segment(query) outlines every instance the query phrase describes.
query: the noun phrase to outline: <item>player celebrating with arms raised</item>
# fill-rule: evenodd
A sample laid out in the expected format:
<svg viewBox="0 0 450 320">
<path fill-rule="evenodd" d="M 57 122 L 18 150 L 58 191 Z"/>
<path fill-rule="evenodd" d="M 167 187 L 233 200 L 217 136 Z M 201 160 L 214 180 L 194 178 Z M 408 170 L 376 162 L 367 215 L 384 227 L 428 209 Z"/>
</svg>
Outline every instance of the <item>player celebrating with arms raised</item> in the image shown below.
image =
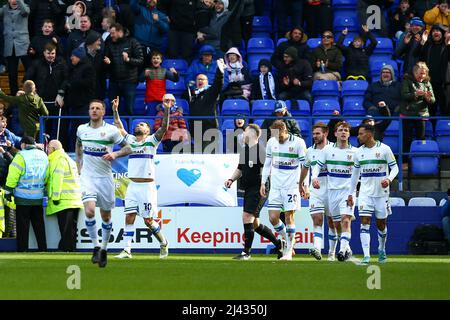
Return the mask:
<svg viewBox="0 0 450 320">
<path fill-rule="evenodd" d="M 288 133 L 286 125 L 282 120 L 276 120 L 270 128 L 272 137 L 268 140 L 266 148 L 266 157 L 262 174 L 260 191 L 261 196 L 266 197 L 266 189 L 265 185 L 270 175 L 271 178 L 271 187 L 269 193 L 269 205 L 268 203 L 270 221 L 276 230 L 287 243 L 286 249 L 280 260 L 292 260 L 292 256 L 295 243 L 295 232 L 296 234 L 294 215 L 296 210 L 299 209 L 301 187 L 299 184 L 301 166 L 305 160 L 306 148 L 304 140 Z M 280 213 L 281 209 L 285 209 L 286 227 L 280 219 Z"/>
<path fill-rule="evenodd" d="M 125 208 L 124 212 L 126 215 L 124 237 L 126 244 L 125 249 L 115 258 L 132 258 L 131 251 L 131 245 L 135 230 L 134 223 L 137 214 L 143 218 L 146 225 L 160 242 L 160 258 L 163 259 L 168 256 L 168 242 L 163 235 L 159 224 L 154 221 L 158 211 L 157 206 L 157 190 L 155 180 L 155 167 L 154 158 L 157 148 L 168 128 L 170 109 L 175 103 L 175 97 L 171 94 L 164 94 L 163 99 L 164 115 L 161 127 L 155 133 L 150 136 L 150 126 L 145 122 L 140 122 L 136 127 L 133 135 L 127 133 L 124 129 L 122 122 L 118 113 L 119 97 L 114 100 L 112 106 L 115 124 L 132 148 L 132 153 L 129 157 L 128 164 L 128 176 L 131 181 L 128 186 L 125 198 Z"/>
<path fill-rule="evenodd" d="M 318 260 L 322 259 L 321 251 L 323 238 L 323 234 L 322 230 L 324 214 L 328 219 L 329 230 L 328 234 L 329 244 L 329 250 L 328 261 L 335 261 L 336 237 L 336 231 L 334 223 L 328 207 L 327 184 L 327 170 L 326 166 L 323 166 L 320 171 L 318 178 L 320 182 L 320 189 L 316 189 L 311 186 L 311 192 L 309 201 L 311 218 L 312 218 L 314 226 L 314 247 L 310 249 L 310 254 Z M 319 122 L 314 125 L 312 131 L 313 135 L 314 145 L 308 148 L 306 156 L 306 160 L 301 172 L 300 183 L 302 185 L 309 172 L 309 168 L 313 167 L 317 165 L 317 160 L 325 147 L 332 144 L 332 143 L 327 140 L 328 132 L 328 127 L 326 123 Z M 308 198 L 309 192 L 307 186 L 305 189 L 305 198 Z M 338 234 L 340 234 L 340 226 L 338 223 Z"/>
<path fill-rule="evenodd" d="M 396 160 L 390 147 L 374 139 L 375 130 L 374 126 L 368 125 L 363 125 L 359 127 L 358 138 L 362 145 L 357 151 L 354 158 L 354 167 L 350 192 L 348 196 L 348 202 L 353 202 L 353 191 L 355 190 L 359 177 L 361 177 L 361 183 L 358 200 L 359 210 L 359 214 L 361 221 L 360 237 L 364 254 L 361 264 L 368 264 L 370 261 L 370 225 L 372 213 L 375 213 L 378 235 L 379 246 L 378 249 L 380 263 L 384 263 L 387 259 L 385 249 L 387 234 L 386 220 L 391 211 L 389 200 L 389 186 L 397 175 L 399 171 Z"/>
<path fill-rule="evenodd" d="M 317 166 L 313 167 L 312 174 L 312 184 L 314 188 L 320 189 L 321 185 L 318 177 L 320 173 L 320 168 L 326 164 L 327 170 L 328 206 L 335 225 L 341 224 L 342 231 L 340 239 L 340 250 L 337 256 L 339 261 L 346 261 L 352 254 L 349 243 L 351 238 L 351 221 L 354 220 L 354 203 L 347 200 L 351 185 L 351 176 L 354 163 L 353 159 L 356 149 L 349 144 L 350 126 L 347 122 L 341 121 L 335 125 L 335 134 L 337 142 L 324 148 L 317 161 Z"/>
<path fill-rule="evenodd" d="M 92 100 L 89 106 L 89 113 L 90 121 L 86 124 L 80 125 L 77 130 L 76 155 L 76 162 L 80 176 L 80 182 L 84 207 L 86 218 L 85 223 L 90 237 L 94 245 L 94 249 L 92 259 L 92 263 L 98 263 L 100 267 L 105 267 L 107 263 L 107 247 L 112 227 L 111 216 L 111 211 L 114 207 L 115 203 L 115 185 L 113 179 L 111 163 L 114 159 L 125 156 L 131 153 L 131 149 L 129 145 L 120 134 L 118 129 L 114 126 L 106 123 L 103 119 L 105 112 L 105 105 L 103 101 L 99 100 Z M 97 236 L 97 229 L 95 217 L 95 209 L 97 205 L 100 209 L 101 216 L 103 221 L 102 226 L 102 241 L 101 248 Z M 118 151 L 112 152 L 113 144 L 119 144 L 122 148 Z"/>
</svg>

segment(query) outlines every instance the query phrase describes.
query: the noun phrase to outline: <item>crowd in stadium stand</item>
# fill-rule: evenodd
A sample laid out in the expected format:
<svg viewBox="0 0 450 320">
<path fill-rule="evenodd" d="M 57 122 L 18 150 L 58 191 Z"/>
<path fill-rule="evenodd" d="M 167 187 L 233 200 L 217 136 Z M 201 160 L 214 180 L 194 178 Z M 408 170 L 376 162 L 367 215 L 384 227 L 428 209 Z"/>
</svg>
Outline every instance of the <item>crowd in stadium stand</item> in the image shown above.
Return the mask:
<svg viewBox="0 0 450 320">
<path fill-rule="evenodd" d="M 172 122 L 161 151 L 171 151 L 176 142 L 187 141 L 193 120 L 185 121 L 182 116 L 215 116 L 213 120 L 204 120 L 204 128 L 236 129 L 236 121 L 216 118 L 221 115 L 244 115 L 245 123 L 254 122 L 267 127 L 263 118 L 280 114 L 280 100 L 284 101 L 283 115 L 299 120 L 304 116 L 319 116 L 324 119 L 344 116 L 449 116 L 449 34 L 450 16 L 447 1 L 378 0 L 121 0 L 7 0 L 0 9 L 2 33 L 0 71 L 8 75 L 10 96 L 23 96 L 17 100 L 2 94 L 7 107 L 8 128 L 20 137 L 32 124 L 32 135 L 37 139 L 39 115 L 87 116 L 88 102 L 93 99 L 105 100 L 107 106 L 118 95 L 121 99 L 121 115 L 157 117 L 162 97 L 166 92 L 174 94 L 178 104 L 170 113 L 178 118 Z M 410 140 L 429 138 L 428 126 L 437 127 L 439 121 L 405 120 L 403 151 L 409 151 Z M 67 150 L 73 151 L 75 130 L 85 119 L 63 120 L 60 139 Z M 46 120 L 46 134 L 55 139 L 57 132 L 57 120 Z M 297 127 L 296 134 L 307 134 L 311 126 L 291 119 L 290 127 Z M 215 79 L 220 73 L 215 61 L 224 58 L 223 84 Z M 26 79 L 35 83 L 35 91 L 26 92 L 19 90 Z M 25 69 L 24 78 L 19 77 L 19 60 Z M 378 120 L 380 132 L 386 129 L 386 121 Z M 370 8 L 374 5 L 380 9 L 379 14 Z M 155 129 L 161 121 L 154 121 Z M 33 110 L 29 116 L 26 108 Z"/>
</svg>

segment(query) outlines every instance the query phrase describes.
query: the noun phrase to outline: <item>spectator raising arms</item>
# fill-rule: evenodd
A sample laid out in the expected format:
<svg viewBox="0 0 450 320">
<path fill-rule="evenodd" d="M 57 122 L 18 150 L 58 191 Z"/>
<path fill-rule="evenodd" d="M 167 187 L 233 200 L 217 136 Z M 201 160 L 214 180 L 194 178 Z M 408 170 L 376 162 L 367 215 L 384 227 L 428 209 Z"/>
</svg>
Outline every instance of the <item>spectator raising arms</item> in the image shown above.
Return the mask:
<svg viewBox="0 0 450 320">
<path fill-rule="evenodd" d="M 179 82 L 179 76 L 176 70 L 173 68 L 167 69 L 160 66 L 163 60 L 163 56 L 161 52 L 155 50 L 151 54 L 151 66 L 145 69 L 146 88 L 145 97 L 145 102 L 147 103 L 157 101 L 162 102 L 163 97 L 166 93 L 166 79 L 175 82 Z"/>
<path fill-rule="evenodd" d="M 426 24 L 426 28 L 429 32 L 434 24 L 441 24 L 441 25 L 449 27 L 450 25 L 450 17 L 448 5 L 448 0 L 439 0 L 438 4 L 433 8 L 425 12 L 424 18 L 423 19 Z"/>
<path fill-rule="evenodd" d="M 415 17 L 410 20 L 410 30 L 402 35 L 399 40 L 396 47 L 395 52 L 396 56 L 404 60 L 403 71 L 405 73 L 412 74 L 412 69 L 418 60 L 417 50 L 421 40 L 423 29 L 425 25 L 421 19 L 417 17 Z"/>
<path fill-rule="evenodd" d="M 348 32 L 347 28 L 344 29 L 338 40 L 337 46 L 342 52 L 345 58 L 345 72 L 347 76 L 346 79 L 359 80 L 369 80 L 369 58 L 377 45 L 377 40 L 373 34 L 369 30 L 368 26 L 363 24 L 362 28 L 364 32 L 364 36 L 355 36 L 353 40 L 348 47 L 343 44 L 344 39 Z M 369 38 L 370 44 L 365 48 L 365 38 Z"/>
</svg>

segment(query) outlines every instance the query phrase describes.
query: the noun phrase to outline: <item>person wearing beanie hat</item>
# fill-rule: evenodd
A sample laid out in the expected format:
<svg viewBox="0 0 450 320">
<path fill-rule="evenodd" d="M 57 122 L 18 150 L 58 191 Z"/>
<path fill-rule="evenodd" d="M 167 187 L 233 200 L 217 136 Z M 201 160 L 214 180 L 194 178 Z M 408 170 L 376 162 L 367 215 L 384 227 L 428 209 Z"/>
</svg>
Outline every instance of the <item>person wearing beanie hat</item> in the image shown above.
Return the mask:
<svg viewBox="0 0 450 320">
<path fill-rule="evenodd" d="M 439 0 L 439 3 L 433 8 L 425 12 L 424 17 L 424 19 L 423 19 L 426 24 L 426 28 L 429 32 L 431 29 L 432 25 L 439 24 L 449 27 L 450 25 L 450 16 L 449 12 L 448 1 L 444 0 Z"/>
<path fill-rule="evenodd" d="M 104 55 L 104 48 L 101 34 L 94 31 L 91 31 L 87 36 L 84 44 L 86 52 L 86 57 L 91 63 L 94 69 L 95 73 L 95 98 L 102 100 L 106 97 L 106 77 L 105 66 L 103 61 Z"/>
<path fill-rule="evenodd" d="M 259 73 L 253 80 L 251 95 L 251 100 L 275 100 L 277 91 L 277 84 L 276 80 L 271 71 L 272 67 L 269 60 L 265 59 L 261 59 L 258 64 Z"/>
<path fill-rule="evenodd" d="M 369 80 L 369 58 L 377 45 L 377 40 L 373 34 L 369 30 L 368 26 L 363 24 L 362 29 L 364 34 L 361 36 L 355 36 L 351 44 L 348 47 L 343 44 L 345 36 L 348 34 L 348 28 L 344 29 L 338 39 L 337 46 L 342 52 L 345 58 L 345 64 L 344 69 L 347 76 L 347 80 L 351 79 L 354 80 Z M 366 47 L 364 47 L 364 39 L 368 39 L 370 40 L 370 44 Z"/>
<path fill-rule="evenodd" d="M 101 39 L 101 34 L 95 31 L 93 31 L 87 34 L 85 41 L 85 46 L 89 46 L 91 45 L 97 41 Z"/>
<path fill-rule="evenodd" d="M 438 109 L 441 116 L 450 116 L 450 109 L 448 105 L 448 93 L 446 93 L 446 86 L 448 70 L 448 57 L 450 53 L 447 43 L 446 35 L 447 27 L 439 24 L 436 24 L 431 27 L 430 34 L 426 30 L 423 34 L 420 49 L 420 61 L 424 61 L 429 68 L 431 83 L 437 101 L 432 105 L 429 106 L 429 111 L 431 116 L 436 116 Z"/>
<path fill-rule="evenodd" d="M 199 59 L 193 60 L 186 73 L 185 82 L 189 84 L 195 83 L 196 78 L 198 74 L 204 74 L 207 76 L 209 84 L 214 82 L 217 66 L 217 62 L 213 59 L 215 55 L 215 49 L 210 45 L 203 45 L 199 51 Z"/>
<path fill-rule="evenodd" d="M 309 89 L 312 87 L 312 81 L 313 73 L 309 61 L 297 58 L 297 51 L 294 47 L 290 47 L 285 50 L 283 57 L 283 64 L 278 71 L 278 85 L 279 91 L 278 98 L 282 100 L 291 100 L 294 105 L 297 106 L 297 100 L 306 100 L 310 105 L 312 102 L 312 97 Z"/>
<path fill-rule="evenodd" d="M 272 114 L 270 119 L 265 119 L 261 126 L 261 130 L 266 130 L 267 134 L 267 139 L 270 139 L 271 135 L 271 131 L 270 128 L 275 120 L 282 120 L 286 125 L 289 134 L 296 136 L 301 137 L 301 133 L 300 129 L 296 120 L 292 118 L 292 114 L 288 110 L 286 102 L 282 100 L 277 100 L 274 105 L 274 110 Z M 272 118 L 277 117 L 278 119 Z"/>
<path fill-rule="evenodd" d="M 296 49 L 298 57 L 304 59 L 309 60 L 309 48 L 306 43 L 308 38 L 304 31 L 302 27 L 298 26 L 294 27 L 288 32 L 287 37 L 288 40 L 283 42 L 278 45 L 273 54 L 271 58 L 271 62 L 274 67 L 278 69 L 283 65 L 283 55 L 288 47 L 292 47 Z"/>
<path fill-rule="evenodd" d="M 404 60 L 403 69 L 403 74 L 407 73 L 411 74 L 413 66 L 418 62 L 418 56 L 416 52 L 419 50 L 420 43 L 423 31 L 425 26 L 422 20 L 418 17 L 413 17 L 410 21 L 410 26 L 409 31 L 403 33 L 399 40 L 395 49 L 395 55 L 400 58 Z"/>
<path fill-rule="evenodd" d="M 71 56 L 71 60 L 73 64 L 75 64 L 79 62 L 73 63 L 74 59 L 73 61 L 72 57 L 75 57 L 79 59 L 80 60 L 85 58 L 86 56 L 86 51 L 84 47 L 79 47 L 72 50 Z"/>
</svg>

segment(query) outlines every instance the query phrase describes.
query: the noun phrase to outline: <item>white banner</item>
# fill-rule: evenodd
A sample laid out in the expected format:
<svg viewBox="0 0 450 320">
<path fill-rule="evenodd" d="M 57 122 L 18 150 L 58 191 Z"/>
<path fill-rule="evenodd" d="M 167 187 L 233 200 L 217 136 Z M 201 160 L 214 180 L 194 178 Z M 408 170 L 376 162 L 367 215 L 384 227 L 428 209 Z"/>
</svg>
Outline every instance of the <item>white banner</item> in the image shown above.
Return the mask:
<svg viewBox="0 0 450 320">
<path fill-rule="evenodd" d="M 158 219 L 164 234 L 173 249 L 243 249 L 243 241 L 242 208 L 238 207 L 162 207 L 158 213 Z M 296 213 L 296 248 L 304 249 L 312 247 L 313 241 L 313 227 L 308 208 L 303 208 Z M 135 224 L 136 229 L 133 248 L 138 249 L 159 249 L 159 243 L 151 234 L 141 218 L 137 216 Z M 125 216 L 123 212 L 124 207 L 116 207 L 112 214 L 113 228 L 108 248 L 120 249 L 124 247 L 123 235 L 125 222 Z M 57 221 L 55 216 L 46 217 L 46 229 L 48 248 L 53 249 L 57 248 L 60 237 Z M 92 244 L 86 229 L 84 220 L 84 213 L 80 212 L 78 226 L 77 249 L 92 249 Z M 256 234 L 252 248 L 265 249 L 270 242 Z M 268 218 L 267 207 L 261 211 L 261 222 L 273 230 Z M 30 248 L 37 248 L 34 235 L 31 231 L 30 238 Z M 98 208 L 96 216 L 98 226 L 102 225 Z"/>
<path fill-rule="evenodd" d="M 158 155 L 155 161 L 156 167 L 156 180 L 158 191 L 158 205 L 163 206 L 184 203 L 199 203 L 212 206 L 237 206 L 237 195 L 236 184 L 233 184 L 232 188 L 228 189 L 224 187 L 224 183 L 232 174 L 238 165 L 240 155 L 234 154 L 211 155 L 205 154 L 171 154 L 169 155 Z"/>
</svg>

